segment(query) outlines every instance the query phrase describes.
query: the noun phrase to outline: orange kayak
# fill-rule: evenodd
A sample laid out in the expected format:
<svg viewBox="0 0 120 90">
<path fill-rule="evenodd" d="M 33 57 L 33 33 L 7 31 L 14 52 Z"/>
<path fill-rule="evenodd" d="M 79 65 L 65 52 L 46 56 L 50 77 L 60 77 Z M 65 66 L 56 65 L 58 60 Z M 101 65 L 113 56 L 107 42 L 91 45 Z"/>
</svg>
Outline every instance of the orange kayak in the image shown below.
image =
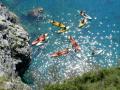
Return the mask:
<svg viewBox="0 0 120 90">
<path fill-rule="evenodd" d="M 52 57 L 56 57 L 65 55 L 69 53 L 69 49 L 67 47 L 66 49 L 56 52 L 50 55 Z"/>
<path fill-rule="evenodd" d="M 76 52 L 81 50 L 79 45 L 78 44 L 71 35 L 70 37 L 69 35 L 68 40 L 69 38 L 71 45 L 72 43 L 72 47 L 75 49 L 75 53 Z"/>
<path fill-rule="evenodd" d="M 32 45 L 35 45 L 41 43 L 45 41 L 48 35 L 47 33 L 42 35 L 32 42 Z"/>
</svg>

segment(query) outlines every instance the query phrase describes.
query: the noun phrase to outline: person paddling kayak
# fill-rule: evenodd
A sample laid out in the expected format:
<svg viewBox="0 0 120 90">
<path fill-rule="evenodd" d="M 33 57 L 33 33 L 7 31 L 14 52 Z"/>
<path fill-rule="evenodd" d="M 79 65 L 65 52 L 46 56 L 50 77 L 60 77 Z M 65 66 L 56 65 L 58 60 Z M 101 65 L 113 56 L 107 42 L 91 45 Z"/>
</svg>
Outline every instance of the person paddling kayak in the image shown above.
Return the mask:
<svg viewBox="0 0 120 90">
<path fill-rule="evenodd" d="M 102 49 L 94 47 L 93 49 L 92 47 L 92 51 L 91 56 L 95 56 L 99 55 L 104 51 Z"/>
<path fill-rule="evenodd" d="M 80 15 L 83 17 L 89 19 L 93 19 L 88 15 L 87 15 L 85 11 L 80 11 Z"/>
<path fill-rule="evenodd" d="M 65 55 L 69 53 L 69 48 L 66 48 L 66 49 L 56 52 L 50 55 L 52 57 L 57 57 Z"/>
<path fill-rule="evenodd" d="M 57 21 L 51 20 L 48 21 L 53 25 L 61 28 L 65 28 L 66 26 L 62 23 Z"/>
<path fill-rule="evenodd" d="M 82 21 L 81 19 L 78 27 L 81 28 L 87 24 L 88 23 L 88 19 L 87 18 L 83 18 Z"/>
<path fill-rule="evenodd" d="M 69 27 L 70 26 L 63 28 L 57 31 L 58 34 L 64 33 L 68 31 Z"/>
<path fill-rule="evenodd" d="M 81 49 L 77 42 L 76 42 L 72 36 L 68 36 L 68 40 L 69 38 L 71 45 L 72 43 L 72 46 L 75 50 L 75 52 L 79 52 Z"/>
<path fill-rule="evenodd" d="M 69 30 L 63 29 L 61 29 L 57 31 L 58 34 L 67 32 Z"/>
<path fill-rule="evenodd" d="M 60 22 L 52 20 L 49 20 L 49 24 L 50 23 L 55 26 L 60 28 L 61 29 L 57 31 L 58 34 L 67 32 L 69 28 L 69 26 L 67 26 Z"/>
<path fill-rule="evenodd" d="M 32 42 L 32 45 L 37 45 L 37 46 L 42 44 L 43 42 L 47 40 L 48 36 L 48 33 L 46 33 L 42 35 L 38 38 Z"/>
</svg>

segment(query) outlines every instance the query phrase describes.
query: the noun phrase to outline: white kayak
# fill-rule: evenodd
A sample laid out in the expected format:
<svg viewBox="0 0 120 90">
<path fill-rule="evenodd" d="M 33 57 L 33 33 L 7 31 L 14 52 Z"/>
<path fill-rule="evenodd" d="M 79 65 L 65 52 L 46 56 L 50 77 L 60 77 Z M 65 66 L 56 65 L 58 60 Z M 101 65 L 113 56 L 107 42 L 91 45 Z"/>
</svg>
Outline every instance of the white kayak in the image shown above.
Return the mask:
<svg viewBox="0 0 120 90">
<path fill-rule="evenodd" d="M 98 55 L 102 53 L 104 51 L 102 50 L 95 50 L 94 53 L 94 55 Z"/>
<path fill-rule="evenodd" d="M 83 18 L 86 18 L 90 20 L 93 18 L 91 17 L 90 16 L 86 14 L 87 15 Z"/>
<path fill-rule="evenodd" d="M 93 18 L 85 13 L 85 16 L 82 17 L 89 19 L 90 20 Z M 79 12 L 81 11 L 77 10 L 78 13 L 81 13 Z"/>
<path fill-rule="evenodd" d="M 91 53 L 93 54 L 88 55 L 88 57 L 93 57 L 99 55 L 104 51 L 100 49 L 97 50 L 95 50 Z"/>
</svg>

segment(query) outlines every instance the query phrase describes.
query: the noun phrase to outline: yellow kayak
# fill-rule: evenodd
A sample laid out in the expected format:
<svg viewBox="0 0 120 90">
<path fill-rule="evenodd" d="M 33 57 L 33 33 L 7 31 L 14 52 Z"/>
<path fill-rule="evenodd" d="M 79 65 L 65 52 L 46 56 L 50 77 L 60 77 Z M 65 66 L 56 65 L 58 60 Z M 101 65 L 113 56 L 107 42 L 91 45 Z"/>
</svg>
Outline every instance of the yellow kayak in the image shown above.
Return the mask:
<svg viewBox="0 0 120 90">
<path fill-rule="evenodd" d="M 63 29 L 61 29 L 56 32 L 58 33 L 64 33 L 68 31 L 69 30 Z"/>
<path fill-rule="evenodd" d="M 84 24 L 80 22 L 78 27 L 81 28 L 87 24 Z"/>
<path fill-rule="evenodd" d="M 63 23 L 52 20 L 49 20 L 49 22 L 53 25 L 61 28 L 65 28 L 66 27 Z"/>
<path fill-rule="evenodd" d="M 57 33 L 64 33 L 68 31 L 69 27 L 69 26 L 66 27 L 57 31 Z"/>
<path fill-rule="evenodd" d="M 81 28 L 87 24 L 87 19 L 82 19 L 80 22 L 78 27 Z"/>
</svg>

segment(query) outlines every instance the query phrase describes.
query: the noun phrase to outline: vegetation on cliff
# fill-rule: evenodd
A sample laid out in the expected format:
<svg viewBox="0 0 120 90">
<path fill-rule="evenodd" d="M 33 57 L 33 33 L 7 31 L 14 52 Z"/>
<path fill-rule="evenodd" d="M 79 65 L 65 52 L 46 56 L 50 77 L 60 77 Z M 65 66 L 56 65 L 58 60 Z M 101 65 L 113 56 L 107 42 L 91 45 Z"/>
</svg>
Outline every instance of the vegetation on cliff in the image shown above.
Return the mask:
<svg viewBox="0 0 120 90">
<path fill-rule="evenodd" d="M 65 82 L 53 84 L 51 85 L 47 85 L 45 88 L 45 90 L 120 90 L 120 68 L 110 68 L 108 69 L 102 69 L 94 71 L 88 72 L 84 74 L 81 76 L 76 77 L 63 81 Z"/>
</svg>

